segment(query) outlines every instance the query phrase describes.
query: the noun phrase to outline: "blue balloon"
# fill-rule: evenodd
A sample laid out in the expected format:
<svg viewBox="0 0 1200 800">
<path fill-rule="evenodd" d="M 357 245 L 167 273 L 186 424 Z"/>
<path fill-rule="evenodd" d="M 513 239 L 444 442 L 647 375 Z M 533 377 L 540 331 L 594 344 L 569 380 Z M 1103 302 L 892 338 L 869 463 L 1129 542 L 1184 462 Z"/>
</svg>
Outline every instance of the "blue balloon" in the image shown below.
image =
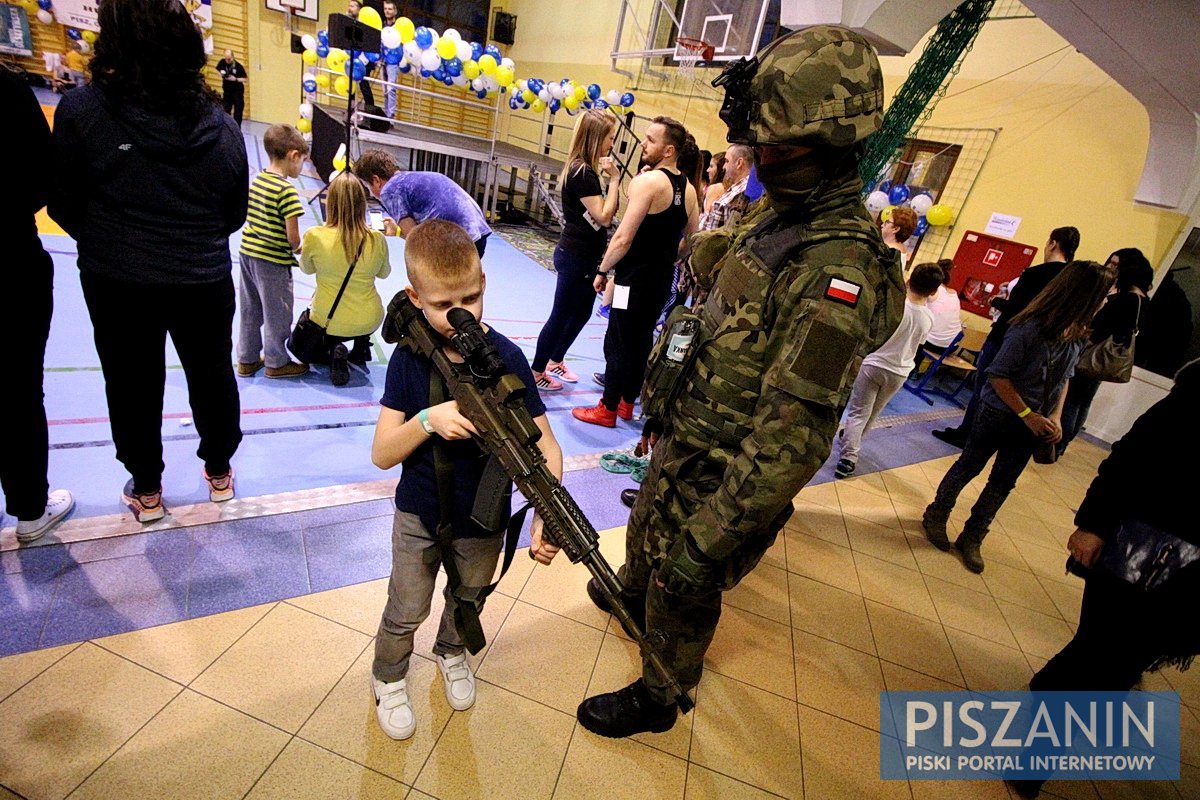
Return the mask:
<svg viewBox="0 0 1200 800">
<path fill-rule="evenodd" d="M 514 111 L 518 109 L 519 105 L 519 102 L 516 96 L 514 96 L 509 98 L 509 105 L 510 109 Z"/>
<path fill-rule="evenodd" d="M 892 180 L 882 180 L 875 189 L 885 193 L 889 193 L 892 186 Z"/>
<path fill-rule="evenodd" d="M 605 99 L 595 99 L 594 104 L 595 108 L 603 110 L 604 109 L 608 109 L 609 105 Z"/>
<path fill-rule="evenodd" d="M 587 95 L 591 100 L 595 100 L 601 98 L 602 90 L 599 84 L 593 83 L 587 86 Z"/>
<path fill-rule="evenodd" d="M 502 59 L 502 55 L 498 47 L 492 44 L 489 44 L 484 47 L 484 53 L 492 56 L 499 63 Z"/>
<path fill-rule="evenodd" d="M 442 81 L 445 85 L 449 87 L 454 85 L 453 79 L 449 76 L 445 76 Z"/>
<path fill-rule="evenodd" d="M 478 99 L 486 99 L 487 95 L 487 90 L 482 89 L 475 92 Z"/>
<path fill-rule="evenodd" d="M 74 28 L 67 28 L 67 36 L 73 40 L 79 40 L 83 37 L 80 31 Z"/>
<path fill-rule="evenodd" d="M 635 101 L 634 94 L 627 92 L 620 96 L 620 102 L 621 106 L 627 108 L 633 105 Z"/>
<path fill-rule="evenodd" d="M 917 225 L 914 231 L 914 235 L 918 237 L 923 236 L 928 229 L 929 223 L 923 214 L 918 219 Z"/>
<path fill-rule="evenodd" d="M 318 57 L 324 58 L 328 56 L 330 49 L 327 44 L 319 44 L 316 50 Z"/>
<path fill-rule="evenodd" d="M 478 61 L 480 57 L 484 54 L 484 49 L 482 45 L 474 41 L 470 43 L 472 60 Z"/>
<path fill-rule="evenodd" d="M 435 80 L 442 81 L 445 79 L 446 75 L 445 71 L 443 67 L 439 67 L 432 72 L 432 76 Z"/>
<path fill-rule="evenodd" d="M 553 114 L 557 112 L 561 106 L 561 102 L 556 99 L 552 99 L 548 106 L 551 114 Z"/>
<path fill-rule="evenodd" d="M 417 28 L 414 35 L 414 39 L 420 49 L 428 49 L 433 43 L 433 32 L 428 28 L 423 26 Z"/>
<path fill-rule="evenodd" d="M 894 184 L 888 191 L 889 202 L 894 205 L 901 205 L 909 199 L 910 191 L 906 185 L 902 184 Z"/>
<path fill-rule="evenodd" d="M 373 63 L 377 62 L 380 58 L 380 53 L 368 53 L 370 52 L 362 54 L 366 59 L 368 63 Z"/>
<path fill-rule="evenodd" d="M 399 48 L 384 48 L 383 57 L 385 64 L 392 65 L 399 65 L 403 58 L 403 51 Z"/>
<path fill-rule="evenodd" d="M 581 102 L 581 107 L 586 110 L 590 110 L 594 105 L 594 101 L 590 100 L 586 100 Z"/>
<path fill-rule="evenodd" d="M 408 74 L 412 71 L 412 67 L 408 63 L 401 61 L 398 65 L 398 72 L 401 74 Z"/>
<path fill-rule="evenodd" d="M 419 72 L 419 73 L 422 78 L 428 78 L 432 76 L 432 72 L 422 67 Z"/>
<path fill-rule="evenodd" d="M 317 89 L 317 84 L 315 80 L 311 78 L 307 78 L 303 81 L 302 85 L 305 92 L 315 92 Z"/>
<path fill-rule="evenodd" d="M 327 30 L 323 29 L 318 31 L 316 37 L 319 44 L 328 47 L 328 34 Z"/>
<path fill-rule="evenodd" d="M 359 61 L 355 60 L 353 63 L 351 78 L 356 81 L 361 81 L 365 78 L 366 70 L 366 66 Z"/>
<path fill-rule="evenodd" d="M 532 78 L 527 81 L 528 88 L 536 95 L 540 93 L 545 86 L 542 80 L 536 78 Z"/>
<path fill-rule="evenodd" d="M 38 0 L 37 4 L 40 10 L 50 10 L 52 6 L 51 0 Z"/>
<path fill-rule="evenodd" d="M 462 74 L 463 66 L 461 60 L 456 57 L 448 60 L 443 60 L 443 68 L 446 74 L 452 77 L 456 77 Z"/>
</svg>

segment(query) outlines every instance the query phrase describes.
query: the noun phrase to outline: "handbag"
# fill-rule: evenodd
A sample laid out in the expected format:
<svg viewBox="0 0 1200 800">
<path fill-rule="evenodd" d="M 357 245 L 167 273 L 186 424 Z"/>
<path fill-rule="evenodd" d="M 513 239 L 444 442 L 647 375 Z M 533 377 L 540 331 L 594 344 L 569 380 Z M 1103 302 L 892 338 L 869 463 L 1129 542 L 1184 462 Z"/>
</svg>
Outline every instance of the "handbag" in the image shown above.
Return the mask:
<svg viewBox="0 0 1200 800">
<path fill-rule="evenodd" d="M 1100 563 L 1108 572 L 1139 589 L 1148 592 L 1154 591 L 1183 569 L 1200 559 L 1200 547 L 1141 520 L 1127 518 L 1122 519 L 1114 535 L 1105 544 L 1100 556 Z"/>
<path fill-rule="evenodd" d="M 286 343 L 287 348 L 303 363 L 320 363 L 328 357 L 329 347 L 326 342 L 327 328 L 341 300 L 365 244 L 365 235 L 352 262 L 351 262 L 327 317 L 326 326 L 321 326 L 310 319 L 311 307 L 303 311 L 294 326 Z"/>
<path fill-rule="evenodd" d="M 1134 362 L 1134 351 L 1140 323 L 1141 296 L 1137 294 L 1138 302 L 1138 309 L 1133 333 L 1127 345 L 1118 344 L 1111 335 L 1100 342 L 1089 344 L 1081 353 L 1075 370 L 1080 376 L 1101 382 L 1128 383 L 1131 379 Z"/>
</svg>

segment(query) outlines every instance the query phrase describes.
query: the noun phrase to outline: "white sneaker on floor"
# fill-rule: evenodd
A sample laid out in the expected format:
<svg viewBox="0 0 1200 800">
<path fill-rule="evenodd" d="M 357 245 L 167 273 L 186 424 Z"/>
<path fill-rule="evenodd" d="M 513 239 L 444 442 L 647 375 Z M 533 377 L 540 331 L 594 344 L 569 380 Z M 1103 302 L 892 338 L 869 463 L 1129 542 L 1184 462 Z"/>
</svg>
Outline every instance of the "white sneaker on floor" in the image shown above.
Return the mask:
<svg viewBox="0 0 1200 800">
<path fill-rule="evenodd" d="M 416 725 L 415 716 L 410 703 L 406 688 L 406 678 L 392 683 L 385 683 L 371 676 L 372 690 L 375 702 L 378 723 L 387 736 L 396 740 L 406 740 L 414 734 Z"/>
<path fill-rule="evenodd" d="M 70 492 L 66 490 L 56 490 L 49 493 L 45 510 L 42 516 L 34 520 L 24 521 L 18 520 L 16 536 L 19 543 L 30 543 L 40 538 L 63 521 L 74 508 L 75 502 Z"/>
<path fill-rule="evenodd" d="M 443 677 L 447 699 L 452 708 L 459 711 L 470 709 L 475 702 L 476 692 L 475 678 L 469 665 L 466 660 L 466 653 L 461 653 L 450 657 L 437 656 L 437 662 Z"/>
</svg>

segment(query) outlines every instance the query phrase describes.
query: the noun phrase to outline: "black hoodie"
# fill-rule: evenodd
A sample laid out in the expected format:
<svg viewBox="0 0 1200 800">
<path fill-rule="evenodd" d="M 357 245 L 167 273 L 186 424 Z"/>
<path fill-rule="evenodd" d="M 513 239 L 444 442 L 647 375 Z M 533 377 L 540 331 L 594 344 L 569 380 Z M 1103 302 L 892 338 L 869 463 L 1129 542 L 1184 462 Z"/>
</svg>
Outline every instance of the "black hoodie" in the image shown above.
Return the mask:
<svg viewBox="0 0 1200 800">
<path fill-rule="evenodd" d="M 67 94 L 59 104 L 54 117 L 55 177 L 48 213 L 77 241 L 79 269 L 115 280 L 146 284 L 211 283 L 227 277 L 232 269 L 228 236 L 242 226 L 246 217 L 249 175 L 245 146 L 237 123 L 214 102 L 197 124 L 190 128 L 178 119 L 111 102 L 100 89 L 89 85 Z"/>
</svg>

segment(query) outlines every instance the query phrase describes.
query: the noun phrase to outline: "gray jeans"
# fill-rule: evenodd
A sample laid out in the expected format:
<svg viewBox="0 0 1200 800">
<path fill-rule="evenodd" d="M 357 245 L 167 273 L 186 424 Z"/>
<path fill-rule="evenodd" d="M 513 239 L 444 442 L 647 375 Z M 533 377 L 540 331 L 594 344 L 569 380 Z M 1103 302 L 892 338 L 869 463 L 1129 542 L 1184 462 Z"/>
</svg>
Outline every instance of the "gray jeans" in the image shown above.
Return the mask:
<svg viewBox="0 0 1200 800">
<path fill-rule="evenodd" d="M 373 672 L 376 678 L 386 683 L 398 682 L 407 675 L 415 631 L 429 615 L 435 583 L 441 559 L 434 537 L 426 530 L 417 515 L 395 511 L 392 540 L 393 564 L 388 590 L 388 597 L 377 634 Z M 491 582 L 503 543 L 503 532 L 491 537 L 455 539 L 452 543 L 455 561 L 464 585 L 483 586 Z M 445 604 L 433 653 L 440 656 L 454 655 L 463 652 L 464 646 L 454 623 L 455 600 L 450 596 L 447 588 L 443 593 Z"/>
<path fill-rule="evenodd" d="M 888 402 L 903 386 L 906 376 L 873 365 L 862 365 L 854 384 L 848 403 L 845 421 L 837 436 L 841 458 L 857 463 L 862 438 L 874 423 Z"/>
<path fill-rule="evenodd" d="M 239 257 L 241 276 L 238 298 L 239 324 L 237 355 L 239 363 L 255 363 L 261 350 L 266 367 L 280 368 L 292 361 L 285 344 L 291 330 L 293 314 L 293 283 L 291 267 L 240 253 Z"/>
</svg>

